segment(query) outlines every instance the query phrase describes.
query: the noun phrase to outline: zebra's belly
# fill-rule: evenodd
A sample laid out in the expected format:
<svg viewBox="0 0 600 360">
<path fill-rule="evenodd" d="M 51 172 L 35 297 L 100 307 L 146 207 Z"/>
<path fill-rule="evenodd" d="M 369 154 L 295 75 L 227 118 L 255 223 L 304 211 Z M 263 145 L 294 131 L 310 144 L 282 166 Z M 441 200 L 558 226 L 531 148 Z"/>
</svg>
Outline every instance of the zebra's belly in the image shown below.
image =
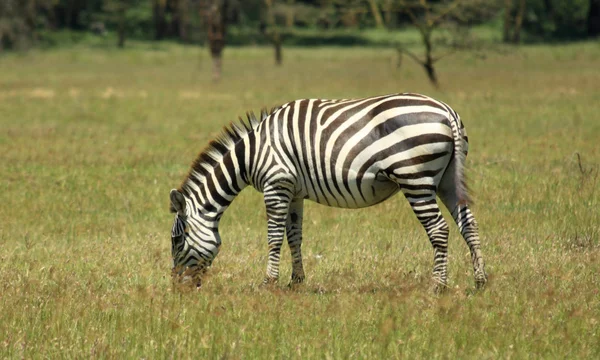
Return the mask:
<svg viewBox="0 0 600 360">
<path fill-rule="evenodd" d="M 372 206 L 386 200 L 396 194 L 400 189 L 396 183 L 386 178 L 379 178 L 374 174 L 361 177 L 360 180 L 356 177 L 348 177 L 346 182 L 336 182 L 331 179 L 326 182 L 321 181 L 319 184 L 305 193 L 303 197 L 323 205 L 342 208 L 360 208 Z"/>
</svg>

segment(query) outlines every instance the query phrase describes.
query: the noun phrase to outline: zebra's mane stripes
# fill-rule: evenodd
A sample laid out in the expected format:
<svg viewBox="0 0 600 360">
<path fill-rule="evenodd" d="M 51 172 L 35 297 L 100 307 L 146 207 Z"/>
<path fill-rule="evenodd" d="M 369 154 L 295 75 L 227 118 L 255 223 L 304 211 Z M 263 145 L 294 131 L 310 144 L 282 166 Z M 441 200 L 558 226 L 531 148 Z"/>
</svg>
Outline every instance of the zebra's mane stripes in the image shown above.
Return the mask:
<svg viewBox="0 0 600 360">
<path fill-rule="evenodd" d="M 233 122 L 223 128 L 220 134 L 210 141 L 208 145 L 201 151 L 192 164 L 190 171 L 179 188 L 180 191 L 185 191 L 185 186 L 188 181 L 193 176 L 197 177 L 199 175 L 202 177 L 209 175 L 209 169 L 213 169 L 227 153 L 234 148 L 237 143 L 249 134 L 253 132 L 264 119 L 276 109 L 275 107 L 268 112 L 266 108 L 262 108 L 260 114 L 260 120 L 258 120 L 255 114 L 251 111 L 246 113 L 246 119 L 239 117 L 239 122 Z"/>
</svg>

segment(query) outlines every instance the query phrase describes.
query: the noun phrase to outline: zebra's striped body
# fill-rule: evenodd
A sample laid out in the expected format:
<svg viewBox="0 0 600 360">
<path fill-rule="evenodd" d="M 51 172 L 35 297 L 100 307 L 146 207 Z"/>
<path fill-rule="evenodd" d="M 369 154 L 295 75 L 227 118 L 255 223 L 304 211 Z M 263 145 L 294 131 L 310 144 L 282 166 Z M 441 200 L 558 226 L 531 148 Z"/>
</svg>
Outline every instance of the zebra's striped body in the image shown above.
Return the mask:
<svg viewBox="0 0 600 360">
<path fill-rule="evenodd" d="M 174 265 L 182 271 L 187 268 L 202 269 L 211 264 L 219 248 L 218 222 L 222 214 L 240 191 L 249 184 L 264 193 L 268 219 L 269 260 L 265 283 L 278 279 L 280 250 L 285 233 L 292 252 L 293 266 L 292 281 L 299 282 L 304 278 L 301 253 L 303 200 L 308 199 L 325 205 L 346 208 L 357 208 L 371 206 L 387 199 L 399 191 L 403 192 L 426 231 L 434 248 L 434 278 L 441 286 L 446 284 L 448 226 L 441 215 L 436 199 L 436 193 L 452 213 L 464 238 L 470 246 L 477 285 L 483 285 L 486 280 L 475 219 L 468 208 L 463 172 L 463 163 L 468 146 L 466 133 L 458 115 L 446 104 L 418 94 L 396 94 L 363 99 L 345 100 L 299 100 L 285 104 L 268 114 L 263 112 L 260 123 L 249 115 L 249 122 L 234 125 L 204 151 L 194 163 L 188 177 L 179 189 L 171 192 L 172 208 L 177 214 L 172 234 Z"/>
</svg>

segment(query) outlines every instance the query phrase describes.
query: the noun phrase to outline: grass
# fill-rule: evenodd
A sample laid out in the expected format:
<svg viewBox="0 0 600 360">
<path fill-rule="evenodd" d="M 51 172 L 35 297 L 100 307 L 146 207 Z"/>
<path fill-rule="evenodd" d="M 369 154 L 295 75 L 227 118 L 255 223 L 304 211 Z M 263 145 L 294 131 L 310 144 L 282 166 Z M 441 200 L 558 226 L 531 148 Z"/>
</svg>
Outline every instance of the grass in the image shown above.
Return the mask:
<svg viewBox="0 0 600 360">
<path fill-rule="evenodd" d="M 154 48 L 139 44 L 123 51 L 77 47 L 0 57 L 0 219 L 0 358 L 17 358 L 589 358 L 600 357 L 600 249 L 599 206 L 600 124 L 597 120 L 600 101 L 599 44 L 581 43 L 567 46 L 532 46 L 489 54 L 486 58 L 460 53 L 439 62 L 441 90 L 432 90 L 420 68 L 407 60 L 397 70 L 394 50 L 350 48 L 284 49 L 284 67 L 273 69 L 271 48 L 233 48 L 225 50 L 225 76 L 220 84 L 210 83 L 210 63 L 206 50 L 167 44 Z M 174 289 L 169 279 L 171 216 L 168 212 L 168 191 L 179 184 L 195 156 L 222 126 L 248 110 L 305 97 L 355 97 L 401 91 L 423 92 L 450 103 L 462 116 L 470 136 L 469 172 L 490 280 L 487 290 L 475 294 L 467 247 L 451 224 L 450 253 L 450 292 L 437 298 L 430 291 L 432 251 L 424 233 L 402 196 L 365 210 L 338 210 L 307 203 L 305 211 L 305 284 L 290 291 L 285 286 L 291 274 L 289 250 L 283 249 L 281 284 L 271 289 L 259 288 L 266 266 L 266 221 L 260 194 L 247 188 L 234 203 L 221 222 L 222 250 L 200 292 Z"/>
</svg>

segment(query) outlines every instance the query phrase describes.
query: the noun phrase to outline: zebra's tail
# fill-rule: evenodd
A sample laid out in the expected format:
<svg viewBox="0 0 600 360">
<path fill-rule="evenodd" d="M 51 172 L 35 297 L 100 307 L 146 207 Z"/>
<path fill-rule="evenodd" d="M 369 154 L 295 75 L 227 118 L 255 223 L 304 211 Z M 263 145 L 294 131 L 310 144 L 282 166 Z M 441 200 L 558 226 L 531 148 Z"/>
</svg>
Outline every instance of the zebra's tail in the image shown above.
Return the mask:
<svg viewBox="0 0 600 360">
<path fill-rule="evenodd" d="M 454 165 L 453 169 L 454 173 L 455 194 L 456 194 L 458 205 L 465 205 L 471 202 L 467 185 L 465 170 L 465 165 L 466 155 L 468 148 L 468 144 L 464 137 L 466 137 L 465 129 L 461 126 L 460 117 L 454 111 L 450 111 L 450 122 L 453 135 L 454 145 L 454 151 L 453 155 Z"/>
</svg>

